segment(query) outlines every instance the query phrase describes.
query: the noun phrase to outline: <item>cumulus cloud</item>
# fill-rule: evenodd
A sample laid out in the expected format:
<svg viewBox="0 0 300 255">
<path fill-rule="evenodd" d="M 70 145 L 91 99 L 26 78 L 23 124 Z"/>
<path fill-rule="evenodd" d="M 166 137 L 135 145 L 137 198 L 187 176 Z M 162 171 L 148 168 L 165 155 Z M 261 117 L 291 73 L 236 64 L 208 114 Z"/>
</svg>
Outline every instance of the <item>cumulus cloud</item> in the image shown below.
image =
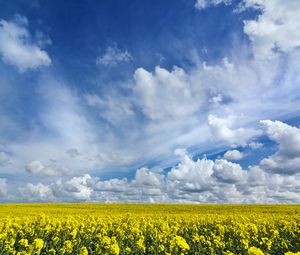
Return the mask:
<svg viewBox="0 0 300 255">
<path fill-rule="evenodd" d="M 68 179 L 61 179 L 48 185 L 40 184 L 29 184 L 19 189 L 25 199 L 30 200 L 45 200 L 45 196 L 49 196 L 47 200 L 54 201 L 90 201 L 113 202 L 131 202 L 142 203 L 146 202 L 167 203 L 177 202 L 194 203 L 278 203 L 282 202 L 299 203 L 300 197 L 298 193 L 300 186 L 300 174 L 296 173 L 292 176 L 269 172 L 262 168 L 262 166 L 254 166 L 247 170 L 243 169 L 240 165 L 223 159 L 210 160 L 205 158 L 194 160 L 189 156 L 185 150 L 177 150 L 176 153 L 180 158 L 180 163 L 174 166 L 166 173 L 159 170 L 153 170 L 146 168 L 141 168 L 137 170 L 132 180 L 115 178 L 104 180 L 86 174 Z"/>
<path fill-rule="evenodd" d="M 23 199 L 29 201 L 85 201 L 89 201 L 91 197 L 92 190 L 89 186 L 89 182 L 92 178 L 87 174 L 81 176 L 75 177 L 70 178 L 72 179 L 64 180 L 60 179 L 52 183 L 48 184 L 36 183 L 38 184 L 28 183 L 23 187 L 20 187 L 18 190 Z"/>
<path fill-rule="evenodd" d="M 145 168 L 141 168 L 136 171 L 135 180 L 134 178 L 134 183 L 139 186 L 146 186 L 158 187 L 162 186 L 163 180 L 164 179 L 162 175 L 161 174 L 149 171 L 149 169 Z"/>
<path fill-rule="evenodd" d="M 33 161 L 29 163 L 28 163 L 25 168 L 27 172 L 35 176 L 42 177 L 54 177 L 67 175 L 71 172 L 70 171 L 69 169 L 65 167 L 49 166 L 44 165 L 42 162 L 38 161 Z"/>
<path fill-rule="evenodd" d="M 64 182 L 62 180 L 58 180 L 55 184 L 52 185 L 54 195 L 57 197 L 63 197 L 63 199 L 72 200 L 87 201 L 91 199 L 92 189 L 89 185 L 89 181 L 92 179 L 90 175 L 86 174 L 85 175 L 71 178 L 71 179 Z"/>
<path fill-rule="evenodd" d="M 18 15 L 16 15 L 14 20 L 8 21 L 4 20 L 0 20 L 0 53 L 4 62 L 10 65 L 12 65 L 18 68 L 19 72 L 23 72 L 30 69 L 36 69 L 43 66 L 47 66 L 51 65 L 51 60 L 47 52 L 41 49 L 39 44 L 34 42 L 28 29 L 28 21 L 26 17 Z"/>
<path fill-rule="evenodd" d="M 51 188 L 48 185 L 40 183 L 36 184 L 29 183 L 24 187 L 22 187 L 18 188 L 19 192 L 19 193 L 23 199 L 30 201 L 53 201 L 54 199 L 53 193 Z"/>
<path fill-rule="evenodd" d="M 229 160 L 237 161 L 242 159 L 245 156 L 244 153 L 243 153 L 238 150 L 230 150 L 228 151 L 223 155 L 224 159 Z"/>
<path fill-rule="evenodd" d="M 247 183 L 249 187 L 250 188 L 257 187 L 261 186 L 261 187 L 265 186 L 268 180 L 268 175 L 263 169 L 258 166 L 252 166 L 248 172 L 248 176 Z"/>
<path fill-rule="evenodd" d="M 131 181 L 126 178 L 122 179 L 118 179 L 98 180 L 95 181 L 93 196 L 96 201 L 109 202 L 118 202 L 122 201 L 131 202 L 162 202 L 166 200 L 166 195 L 164 189 L 165 189 L 164 176 L 160 173 L 150 170 L 146 168 L 142 168 L 137 170 L 134 177 Z"/>
<path fill-rule="evenodd" d="M 154 73 L 149 72 L 142 68 L 138 68 L 134 73 L 135 85 L 134 91 L 138 102 L 144 114 L 151 119 L 156 120 L 164 119 L 166 118 L 181 117 L 189 115 L 195 112 L 198 108 L 201 101 L 197 102 L 193 99 L 193 93 L 189 77 L 183 69 L 175 66 L 173 70 L 169 72 L 169 71 L 158 66 L 154 69 Z"/>
<path fill-rule="evenodd" d="M 171 169 L 167 176 L 169 181 L 170 181 L 169 186 L 172 189 L 176 187 L 178 188 L 178 190 L 182 189 L 186 191 L 195 192 L 199 192 L 211 189 L 212 187 L 212 183 L 211 175 L 213 174 L 213 170 L 214 162 L 211 160 L 203 159 L 195 161 L 192 160 L 191 157 L 182 151 L 181 151 L 179 155 L 177 150 L 176 152 L 181 158 L 181 162 L 176 166 Z"/>
<path fill-rule="evenodd" d="M 134 178 L 131 182 L 126 179 L 120 179 L 98 180 L 100 179 L 95 177 L 93 178 L 87 174 L 81 176 L 73 177 L 70 179 L 59 179 L 58 181 L 45 185 L 28 183 L 25 187 L 19 188 L 19 192 L 22 194 L 23 198 L 30 201 L 37 200 L 43 201 L 47 193 L 48 197 L 48 201 L 89 201 L 112 202 L 139 202 L 164 201 L 164 195 L 162 190 L 164 185 L 163 180 L 164 176 L 158 173 L 153 172 L 145 168 L 137 170 Z"/>
<path fill-rule="evenodd" d="M 238 158 L 240 152 L 236 150 L 229 151 L 227 159 L 220 159 L 212 160 L 205 158 L 195 160 L 183 149 L 178 149 L 174 152 L 180 159 L 179 163 L 175 165 L 167 172 L 157 169 L 140 168 L 136 170 L 134 177 L 130 180 L 126 178 L 120 179 L 116 178 L 103 180 L 88 174 L 72 177 L 65 177 L 47 184 L 38 183 L 38 184 L 29 183 L 24 187 L 18 188 L 24 199 L 30 201 L 90 201 L 113 202 L 145 202 L 168 203 L 172 202 L 203 203 L 300 203 L 299 191 L 300 186 L 299 160 L 299 128 L 290 126 L 279 121 L 261 121 L 265 133 L 268 137 L 278 143 L 278 151 L 261 161 L 259 165 L 255 165 L 245 169 L 239 164 L 230 161 Z M 287 162 L 280 162 L 283 158 Z"/>
<path fill-rule="evenodd" d="M 119 49 L 116 45 L 113 46 L 109 46 L 104 54 L 105 55 L 100 56 L 96 59 L 96 63 L 99 65 L 102 65 L 106 67 L 112 67 L 116 66 L 121 63 L 131 62 L 132 58 L 131 54 L 127 50 L 123 51 Z"/>
<path fill-rule="evenodd" d="M 247 171 L 243 170 L 240 165 L 224 160 L 209 160 L 205 158 L 194 161 L 187 154 L 183 154 L 181 160 L 181 162 L 176 166 L 171 169 L 167 176 L 168 193 L 169 199 L 179 202 L 208 203 L 210 202 L 221 203 L 233 201 L 240 202 L 244 199 L 239 189 L 239 185 L 247 180 Z"/>
<path fill-rule="evenodd" d="M 254 166 L 247 170 L 243 169 L 240 165 L 223 159 L 217 159 L 214 161 L 206 159 L 197 160 L 193 160 L 186 154 L 182 154 L 180 163 L 171 169 L 167 176 L 168 188 L 168 198 L 172 201 L 206 203 L 275 203 L 286 202 L 296 203 L 300 202 L 299 189 L 300 174 L 296 173 L 291 176 L 268 172 L 260 166 Z"/>
<path fill-rule="evenodd" d="M 246 145 L 248 141 L 255 137 L 260 135 L 261 131 L 257 129 L 249 128 L 233 128 L 233 119 L 232 117 L 224 118 L 220 118 L 210 114 L 208 117 L 208 124 L 212 133 L 213 137 L 227 142 L 233 145 Z"/>
<path fill-rule="evenodd" d="M 300 172 L 300 128 L 294 127 L 279 121 L 264 120 L 260 122 L 265 131 L 267 136 L 278 144 L 278 151 L 273 155 L 267 158 L 263 159 L 260 163 L 262 167 L 268 171 L 281 174 L 288 174 L 292 175 Z"/>
<path fill-rule="evenodd" d="M 219 181 L 227 183 L 235 183 L 244 180 L 245 176 L 247 176 L 247 172 L 241 168 L 240 164 L 233 163 L 226 160 L 221 159 L 215 161 L 214 164 L 213 170 L 214 172 L 212 176 L 216 177 Z"/>
<path fill-rule="evenodd" d="M 295 0 L 287 1 L 273 0 L 275 1 L 248 0 L 244 0 L 243 5 L 243 9 L 251 8 L 255 8 L 261 11 L 261 13 L 256 20 L 245 20 L 244 31 L 249 37 L 252 43 L 254 54 L 256 58 L 274 58 L 277 54 L 284 53 L 288 53 L 300 45 L 300 20 L 299 16 L 300 8 L 299 1 Z"/>
<path fill-rule="evenodd" d="M 236 9 L 237 12 L 242 12 L 249 9 L 254 9 L 260 11 L 260 13 L 256 19 L 252 20 L 244 20 L 244 33 L 248 35 L 251 42 L 254 56 L 258 59 L 265 59 L 267 58 L 272 59 L 282 53 L 289 53 L 300 46 L 300 30 L 299 32 L 300 19 L 298 14 L 300 10 L 299 2 L 297 0 L 285 1 L 276 0 L 272 1 L 252 0 L 243 0 Z M 232 4 L 233 0 L 196 0 L 195 7 L 200 10 L 215 6 L 222 4 L 228 5 Z"/>
<path fill-rule="evenodd" d="M 197 0 L 195 4 L 195 8 L 199 9 L 200 10 L 205 9 L 211 6 L 216 6 L 221 4 L 230 5 L 232 2 L 232 0 Z"/>
</svg>

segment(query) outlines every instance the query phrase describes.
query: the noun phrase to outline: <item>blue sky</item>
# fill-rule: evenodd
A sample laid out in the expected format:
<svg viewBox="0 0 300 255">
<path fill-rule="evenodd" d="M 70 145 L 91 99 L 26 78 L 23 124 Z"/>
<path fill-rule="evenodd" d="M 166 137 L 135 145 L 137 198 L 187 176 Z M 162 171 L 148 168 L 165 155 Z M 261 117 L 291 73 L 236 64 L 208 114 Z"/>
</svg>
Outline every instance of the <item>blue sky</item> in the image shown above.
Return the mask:
<svg viewBox="0 0 300 255">
<path fill-rule="evenodd" d="M 300 75 L 298 65 L 300 58 L 299 1 L 225 0 L 128 1 L 123 0 L 103 1 L 33 1 L 15 0 L 1 4 L 0 15 L 0 200 L 4 202 L 25 201 L 75 201 L 189 203 L 300 203 L 300 157 L 300 91 Z"/>
</svg>

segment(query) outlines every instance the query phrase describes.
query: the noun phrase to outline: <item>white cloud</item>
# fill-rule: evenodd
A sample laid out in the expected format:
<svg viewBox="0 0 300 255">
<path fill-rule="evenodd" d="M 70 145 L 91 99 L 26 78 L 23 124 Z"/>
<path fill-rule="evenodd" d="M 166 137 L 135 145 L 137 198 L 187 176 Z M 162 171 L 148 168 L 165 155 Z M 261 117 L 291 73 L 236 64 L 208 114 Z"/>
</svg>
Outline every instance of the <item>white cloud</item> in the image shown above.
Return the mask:
<svg viewBox="0 0 300 255">
<path fill-rule="evenodd" d="M 266 133 L 269 138 L 277 143 L 279 147 L 278 151 L 273 155 L 269 157 L 262 160 L 260 164 L 262 167 L 268 171 L 276 173 L 294 175 L 292 174 L 300 173 L 300 128 L 289 126 L 289 125 L 279 121 L 263 120 L 261 123 Z"/>
<path fill-rule="evenodd" d="M 7 165 L 11 163 L 10 155 L 6 152 L 4 151 L 0 151 L 0 166 L 4 166 Z"/>
<path fill-rule="evenodd" d="M 36 184 L 29 183 L 24 186 L 19 188 L 19 193 L 23 198 L 24 200 L 31 201 L 86 201 L 90 200 L 92 190 L 89 186 L 89 182 L 91 178 L 88 174 L 81 176 L 77 177 L 73 177 L 68 180 L 64 180 L 60 179 L 55 182 L 48 184 L 44 184 L 40 183 Z"/>
<path fill-rule="evenodd" d="M 186 154 L 182 154 L 181 163 L 170 171 L 167 177 L 168 187 L 168 199 L 182 202 L 219 203 L 259 203 L 290 202 L 297 203 L 300 199 L 298 192 L 299 184 L 296 183 L 300 180 L 300 174 L 293 175 L 293 179 L 283 175 L 267 173 L 257 166 L 251 167 L 249 171 L 242 169 L 241 165 L 224 160 L 218 160 L 213 161 L 205 159 L 194 161 Z"/>
<path fill-rule="evenodd" d="M 223 155 L 224 159 L 229 160 L 238 161 L 236 160 L 240 160 L 245 157 L 244 153 L 243 153 L 238 150 L 230 150 L 228 151 Z"/>
<path fill-rule="evenodd" d="M 45 84 L 41 93 L 43 93 L 46 107 L 45 107 L 44 111 L 41 111 L 41 119 L 44 125 L 50 130 L 55 133 L 62 138 L 66 143 L 76 145 L 75 148 L 82 149 L 83 142 L 85 146 L 90 146 L 88 143 L 93 141 L 95 138 L 93 127 L 88 120 L 83 108 L 80 97 L 76 95 L 76 93 L 72 91 L 63 84 L 60 84 L 55 81 L 52 81 Z M 60 109 L 59 111 L 56 109 Z"/>
<path fill-rule="evenodd" d="M 299 18 L 300 6 L 298 0 L 285 1 L 277 0 L 270 1 L 260 0 L 243 0 L 236 9 L 237 12 L 242 12 L 250 8 L 257 10 L 261 12 L 255 20 L 244 20 L 244 33 L 248 35 L 251 41 L 254 55 L 256 59 L 265 59 L 267 58 L 272 59 L 280 53 L 290 53 L 296 48 L 300 46 L 300 16 Z M 232 0 L 196 0 L 195 7 L 200 10 L 221 4 L 229 5 L 232 4 Z"/>
<path fill-rule="evenodd" d="M 218 159 L 214 161 L 205 159 L 195 161 L 185 154 L 181 152 L 181 163 L 171 169 L 167 176 L 168 188 L 167 194 L 170 201 L 206 203 L 274 203 L 286 202 L 299 203 L 300 199 L 299 192 L 299 188 L 300 174 L 293 174 L 294 177 L 267 172 L 258 166 L 251 167 L 250 170 L 244 170 L 240 165 L 222 159 Z"/>
<path fill-rule="evenodd" d="M 222 94 L 218 94 L 218 95 L 212 97 L 211 101 L 215 104 L 218 105 L 220 105 L 224 99 Z"/>
<path fill-rule="evenodd" d="M 259 142 L 251 142 L 247 145 L 253 150 L 256 150 L 264 146 L 263 145 L 263 144 Z"/>
<path fill-rule="evenodd" d="M 193 92 L 188 76 L 183 69 L 175 66 L 171 72 L 158 66 L 155 69 L 154 73 L 151 73 L 142 68 L 138 68 L 134 73 L 135 85 L 134 91 L 137 102 L 140 106 L 144 114 L 151 119 L 155 120 L 159 120 L 167 118 L 183 117 L 191 114 L 198 110 L 200 101 L 198 102 L 193 99 Z"/>
<path fill-rule="evenodd" d="M 253 7 L 260 10 L 261 13 L 256 20 L 245 20 L 244 31 L 249 37 L 252 43 L 253 48 L 253 52 L 256 58 L 272 58 L 281 53 L 288 53 L 300 46 L 300 19 L 299 15 L 300 9 L 300 5 L 298 0 L 283 1 L 279 0 L 266 1 L 258 0 L 244 0 L 244 9 Z"/>
<path fill-rule="evenodd" d="M 24 187 L 22 187 L 18 188 L 19 192 L 19 193 L 23 199 L 30 201 L 53 201 L 54 199 L 53 193 L 51 188 L 47 185 L 41 183 L 35 184 L 29 183 Z"/>
<path fill-rule="evenodd" d="M 279 203 L 283 202 L 288 203 L 299 203 L 300 174 L 295 174 L 291 176 L 267 172 L 259 166 L 252 167 L 248 170 L 244 170 L 240 165 L 223 159 L 209 160 L 205 158 L 200 160 L 194 160 L 187 154 L 185 150 L 177 150 L 176 154 L 181 157 L 180 163 L 172 168 L 168 173 L 158 170 L 152 170 L 145 168 L 138 169 L 132 180 L 115 178 L 106 180 L 101 180 L 87 174 L 69 179 L 61 179 L 55 182 L 48 184 L 27 184 L 24 188 L 18 188 L 24 199 L 31 201 L 41 200 L 44 201 L 75 201 L 128 202 L 146 203 L 144 202 L 167 203 L 173 202 L 192 203 Z"/>
<path fill-rule="evenodd" d="M 102 180 L 97 180 L 95 181 L 94 190 L 100 194 L 104 192 L 117 193 L 121 193 L 126 191 L 128 187 L 128 180 L 124 178 L 125 179 L 120 179 L 114 178 L 112 179 L 106 180 L 100 181 Z M 110 199 L 109 197 L 106 198 Z"/>
<path fill-rule="evenodd" d="M 5 198 L 7 194 L 7 180 L 2 178 L 0 178 L 0 198 L 4 198 L 3 197 Z"/>
<path fill-rule="evenodd" d="M 233 128 L 233 119 L 232 117 L 224 118 L 220 118 L 210 114 L 208 117 L 208 124 L 210 128 L 212 134 L 214 138 L 215 138 L 226 141 L 232 145 L 246 145 L 248 141 L 255 137 L 260 135 L 261 131 L 256 129 L 250 128 Z"/>
<path fill-rule="evenodd" d="M 127 50 L 123 51 L 122 51 L 118 48 L 115 46 L 111 46 L 107 48 L 105 54 L 97 58 L 96 62 L 98 65 L 102 65 L 108 67 L 113 67 L 121 63 L 131 62 L 130 61 L 132 60 L 132 56 L 131 55 Z"/>
<path fill-rule="evenodd" d="M 42 162 L 38 161 L 33 161 L 29 163 L 28 163 L 25 168 L 27 172 L 35 176 L 40 177 L 53 177 L 64 176 L 70 174 L 70 170 L 68 168 L 64 167 L 59 167 L 54 165 L 52 166 L 44 165 Z"/>
<path fill-rule="evenodd" d="M 99 169 L 99 161 L 93 157 L 105 149 L 114 152 L 114 148 L 109 147 L 104 139 L 108 137 L 108 131 L 102 134 L 102 130 L 95 126 L 84 109 L 83 104 L 79 96 L 64 85 L 50 78 L 42 78 L 38 93 L 40 96 L 39 101 L 41 103 L 38 114 L 35 119 L 38 123 L 34 122 L 31 130 L 22 133 L 23 138 L 22 141 L 16 140 L 10 142 L 6 150 L 10 152 L 14 158 L 13 163 L 15 164 L 10 165 L 10 169 L 6 168 L 7 173 L 20 174 L 26 174 L 23 168 L 31 162 L 36 161 L 35 167 L 28 168 L 35 177 L 50 176 L 58 176 L 65 175 L 66 172 L 71 175 L 80 174 L 82 170 L 86 172 L 90 169 Z M 98 135 L 103 137 L 102 144 L 99 140 Z"/>
<path fill-rule="evenodd" d="M 142 168 L 137 170 L 135 175 L 134 182 L 135 185 L 145 187 L 162 187 L 164 179 L 162 175 L 158 173 L 153 172 L 146 168 Z"/>
<path fill-rule="evenodd" d="M 75 158 L 81 155 L 81 153 L 75 148 L 71 148 L 66 151 L 66 152 L 70 157 Z"/>
<path fill-rule="evenodd" d="M 95 94 L 89 94 L 85 96 L 85 98 L 89 106 L 95 107 L 99 112 L 100 116 L 110 123 L 117 126 L 123 125 L 125 121 L 131 120 L 134 116 L 133 106 L 131 102 L 127 100 L 126 99 L 126 98 L 114 95 L 107 96 L 104 98 L 102 98 Z"/>
<path fill-rule="evenodd" d="M 164 175 L 160 173 L 150 170 L 146 168 L 142 168 L 137 170 L 134 178 L 130 182 L 126 179 L 111 179 L 102 181 L 98 180 L 95 181 L 93 198 L 97 201 L 114 202 L 126 201 L 129 202 L 162 202 L 166 200 L 167 195 L 164 190 L 165 188 Z"/>
<path fill-rule="evenodd" d="M 232 0 L 197 0 L 195 4 L 195 8 L 199 9 L 200 10 L 205 9 L 211 6 L 216 6 L 220 4 L 230 5 L 232 2 Z"/>
<path fill-rule="evenodd" d="M 258 166 L 255 166 L 251 167 L 248 173 L 248 179 L 247 184 L 248 182 L 249 187 L 265 186 L 268 180 L 268 176 L 266 172 Z"/>
<path fill-rule="evenodd" d="M 107 164 L 116 165 L 123 164 L 127 165 L 133 162 L 134 158 L 130 156 L 124 155 L 121 153 L 115 152 L 112 152 L 108 153 L 99 153 L 94 157 L 102 163 Z"/>
<path fill-rule="evenodd" d="M 275 141 L 279 144 L 279 153 L 289 158 L 296 157 L 300 155 L 300 128 L 291 126 L 287 124 L 280 121 L 262 120 L 264 121 L 260 121 L 261 124 L 269 138 Z"/>
<path fill-rule="evenodd" d="M 56 197 L 61 197 L 62 199 L 71 200 L 87 201 L 91 199 L 92 189 L 89 185 L 89 181 L 92 179 L 90 175 L 86 174 L 85 175 L 77 177 L 73 177 L 73 178 L 64 182 L 61 180 L 57 181 L 53 186 L 53 192 Z"/>
<path fill-rule="evenodd" d="M 203 192 L 212 189 L 212 181 L 211 176 L 213 173 L 213 168 L 214 162 L 210 160 L 204 159 L 194 161 L 186 154 L 181 153 L 181 163 L 171 169 L 167 176 L 169 182 L 168 185 L 170 190 L 175 189 L 175 196 L 179 196 L 182 191 L 187 192 Z"/>
<path fill-rule="evenodd" d="M 43 66 L 48 66 L 51 64 L 51 60 L 46 51 L 42 50 L 38 44 L 34 42 L 27 27 L 28 25 L 28 21 L 24 16 L 17 15 L 13 21 L 0 20 L 0 53 L 2 56 L 2 60 L 6 63 L 14 66 L 18 68 L 19 72 L 23 72 L 29 69 L 36 69 Z"/>
<path fill-rule="evenodd" d="M 213 170 L 214 172 L 212 176 L 216 177 L 220 182 L 231 183 L 235 183 L 244 180 L 247 175 L 247 172 L 241 168 L 240 164 L 233 163 L 226 160 L 220 159 L 219 161 L 219 159 L 214 162 Z"/>
</svg>

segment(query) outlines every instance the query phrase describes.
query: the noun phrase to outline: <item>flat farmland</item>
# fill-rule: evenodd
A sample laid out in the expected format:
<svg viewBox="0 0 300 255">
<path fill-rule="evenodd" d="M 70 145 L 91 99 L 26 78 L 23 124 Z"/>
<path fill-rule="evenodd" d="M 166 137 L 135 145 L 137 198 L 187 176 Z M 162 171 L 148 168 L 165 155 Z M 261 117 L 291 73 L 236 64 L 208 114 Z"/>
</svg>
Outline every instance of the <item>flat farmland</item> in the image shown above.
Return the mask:
<svg viewBox="0 0 300 255">
<path fill-rule="evenodd" d="M 160 205 L 138 204 L 7 204 L 0 206 L 0 254 L 131 254 L 254 254 L 299 254 L 300 248 L 300 205 Z"/>
</svg>

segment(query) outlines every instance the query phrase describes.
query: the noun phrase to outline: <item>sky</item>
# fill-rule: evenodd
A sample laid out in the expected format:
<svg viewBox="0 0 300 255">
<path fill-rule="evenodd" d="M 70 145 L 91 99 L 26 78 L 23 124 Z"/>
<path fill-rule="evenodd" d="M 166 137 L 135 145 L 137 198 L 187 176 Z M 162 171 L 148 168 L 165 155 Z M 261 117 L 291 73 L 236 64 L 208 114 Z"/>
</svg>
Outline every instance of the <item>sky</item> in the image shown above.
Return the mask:
<svg viewBox="0 0 300 255">
<path fill-rule="evenodd" d="M 189 203 L 300 203 L 300 2 L 296 0 L 285 1 L 277 0 L 133 0 L 87 1 L 71 0 L 14 0 L 0 2 L 0 203 L 29 202 Z"/>
</svg>

